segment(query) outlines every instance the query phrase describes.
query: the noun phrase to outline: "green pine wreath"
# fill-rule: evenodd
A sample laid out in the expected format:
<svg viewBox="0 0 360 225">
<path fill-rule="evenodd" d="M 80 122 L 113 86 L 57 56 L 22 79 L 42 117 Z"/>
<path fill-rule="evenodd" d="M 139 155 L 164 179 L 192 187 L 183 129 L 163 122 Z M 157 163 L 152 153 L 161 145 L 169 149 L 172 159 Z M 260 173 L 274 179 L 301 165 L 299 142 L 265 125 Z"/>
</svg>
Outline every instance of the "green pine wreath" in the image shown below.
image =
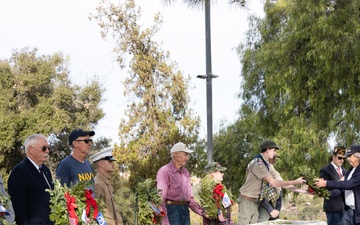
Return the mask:
<svg viewBox="0 0 360 225">
<path fill-rule="evenodd" d="M 299 168 L 300 174 L 303 178 L 308 186 L 308 192 L 313 193 L 316 195 L 314 196 L 321 197 L 327 199 L 329 199 L 330 195 L 330 191 L 323 187 L 317 187 L 314 180 L 315 178 L 315 171 L 311 169 L 305 165 L 306 166 L 302 166 Z"/>
<path fill-rule="evenodd" d="M 86 207 L 86 199 L 84 194 L 84 190 L 91 185 L 91 181 L 82 181 L 78 183 L 70 188 L 65 185 L 63 187 L 57 178 L 54 183 L 54 190 L 46 189 L 50 194 L 50 208 L 51 212 L 50 215 L 50 220 L 54 222 L 55 225 L 59 225 L 70 224 L 68 211 L 67 210 L 67 201 L 65 197 L 65 193 L 69 193 L 71 197 L 75 197 L 75 202 L 76 206 L 75 210 L 79 225 L 83 225 L 87 224 L 81 219 L 84 211 Z M 104 202 L 97 200 L 96 202 L 98 207 L 98 211 L 104 213 Z M 98 225 L 97 221 L 93 219 L 90 219 L 88 225 Z M 91 211 L 89 217 L 93 218 L 93 211 Z"/>
<path fill-rule="evenodd" d="M 156 181 L 152 179 L 146 179 L 146 180 L 137 184 L 136 190 L 138 198 L 138 205 L 137 203 L 138 211 L 138 220 L 140 225 L 146 225 L 161 224 L 161 221 L 164 215 L 164 213 L 159 207 L 162 201 L 159 191 L 156 186 Z"/>
<path fill-rule="evenodd" d="M 208 216 L 213 219 L 218 219 L 218 210 L 219 210 L 218 206 L 220 206 L 220 209 L 223 213 L 224 216 L 225 209 L 221 202 L 222 200 L 222 197 L 217 205 L 216 201 L 215 197 L 214 199 L 213 192 L 214 188 L 218 185 L 218 183 L 214 181 L 214 180 L 209 173 L 201 181 L 199 194 L 201 206 L 202 206 Z M 229 190 L 227 190 L 224 185 L 223 187 L 223 193 L 227 193 L 227 194 L 231 200 L 232 196 Z"/>
</svg>

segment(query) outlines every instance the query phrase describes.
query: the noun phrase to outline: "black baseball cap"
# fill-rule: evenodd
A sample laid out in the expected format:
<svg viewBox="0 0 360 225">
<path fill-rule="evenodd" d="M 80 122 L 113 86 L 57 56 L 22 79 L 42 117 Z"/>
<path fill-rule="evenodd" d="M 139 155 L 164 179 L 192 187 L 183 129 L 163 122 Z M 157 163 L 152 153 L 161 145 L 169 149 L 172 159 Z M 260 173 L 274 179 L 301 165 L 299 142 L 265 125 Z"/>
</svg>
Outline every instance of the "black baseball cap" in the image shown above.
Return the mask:
<svg viewBox="0 0 360 225">
<path fill-rule="evenodd" d="M 75 130 L 74 130 L 70 133 L 69 138 L 69 145 L 71 145 L 73 141 L 77 139 L 78 137 L 90 135 L 88 136 L 94 136 L 95 134 L 95 132 L 93 131 L 84 131 L 81 129 L 77 129 Z"/>
<path fill-rule="evenodd" d="M 266 140 L 262 142 L 260 146 L 261 149 L 275 148 L 278 149 L 281 147 L 279 146 L 272 140 Z"/>
</svg>

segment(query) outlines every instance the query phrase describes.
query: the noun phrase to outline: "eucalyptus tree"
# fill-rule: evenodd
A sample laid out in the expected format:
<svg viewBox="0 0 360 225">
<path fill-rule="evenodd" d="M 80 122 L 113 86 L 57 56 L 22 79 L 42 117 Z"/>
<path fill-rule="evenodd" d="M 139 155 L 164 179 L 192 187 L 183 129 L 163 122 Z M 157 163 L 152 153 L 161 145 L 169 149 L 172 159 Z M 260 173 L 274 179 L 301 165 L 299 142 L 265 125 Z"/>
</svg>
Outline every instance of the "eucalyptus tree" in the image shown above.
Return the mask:
<svg viewBox="0 0 360 225">
<path fill-rule="evenodd" d="M 206 63 L 206 75 L 198 75 L 197 77 L 202 79 L 206 79 L 206 88 L 207 110 L 207 156 L 208 162 L 213 161 L 213 126 L 212 121 L 213 123 L 212 110 L 212 79 L 218 77 L 212 73 L 211 45 L 211 25 L 210 10 L 211 0 L 183 0 L 183 3 L 187 4 L 189 7 L 198 8 L 205 8 L 205 29 Z M 232 4 L 236 4 L 242 7 L 245 6 L 246 0 L 230 0 L 229 3 Z M 170 4 L 176 2 L 176 0 L 162 0 L 166 4 Z"/>
<path fill-rule="evenodd" d="M 335 141 L 347 145 L 360 142 L 359 120 L 353 118 L 360 117 L 360 75 L 360 47 L 359 40 L 360 36 L 359 5 L 360 1 L 338 1 L 328 0 L 314 1 L 292 0 L 266 0 L 264 9 L 265 13 L 265 18 L 251 17 L 246 41 L 239 46 L 239 54 L 241 58 L 243 80 L 241 97 L 244 101 L 242 109 L 251 110 L 252 114 L 257 116 L 258 135 L 264 137 L 275 137 L 284 148 L 278 152 L 291 159 L 284 162 L 284 168 L 293 168 L 290 172 L 295 172 L 298 164 L 308 164 L 317 170 L 326 162 L 329 145 L 328 139 L 335 136 Z"/>
<path fill-rule="evenodd" d="M 170 161 L 170 149 L 178 141 L 188 144 L 190 148 L 196 148 L 195 144 L 198 140 L 199 118 L 189 106 L 190 99 L 188 94 L 189 84 L 189 77 L 184 77 L 177 67 L 177 64 L 170 59 L 170 54 L 164 51 L 156 41 L 156 35 L 162 22 L 162 17 L 158 14 L 154 16 L 154 25 L 146 27 L 140 25 L 141 13 L 141 8 L 137 6 L 134 0 L 125 0 L 118 5 L 104 0 L 97 9 L 97 14 L 92 16 L 99 24 L 103 38 L 112 38 L 115 42 L 114 50 L 117 55 L 117 61 L 121 67 L 128 70 L 129 75 L 125 77 L 124 84 L 125 88 L 124 95 L 129 98 L 125 114 L 126 118 L 122 119 L 119 128 L 119 143 L 115 148 L 115 154 L 119 162 L 129 165 L 131 184 L 135 185 L 138 180 L 155 177 L 159 168 Z M 203 150 L 201 147 L 197 147 L 200 155 Z"/>
</svg>

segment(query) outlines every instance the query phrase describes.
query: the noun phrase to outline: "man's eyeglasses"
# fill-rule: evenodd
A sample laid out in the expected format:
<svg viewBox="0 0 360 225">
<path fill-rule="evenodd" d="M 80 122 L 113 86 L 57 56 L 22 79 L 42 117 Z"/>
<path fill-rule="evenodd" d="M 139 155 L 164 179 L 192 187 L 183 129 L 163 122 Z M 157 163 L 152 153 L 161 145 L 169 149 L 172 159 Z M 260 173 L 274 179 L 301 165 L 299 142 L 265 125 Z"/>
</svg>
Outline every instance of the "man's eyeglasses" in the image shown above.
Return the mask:
<svg viewBox="0 0 360 225">
<path fill-rule="evenodd" d="M 337 157 L 339 161 L 340 160 L 345 160 L 345 157 Z"/>
<path fill-rule="evenodd" d="M 83 141 L 87 144 L 91 142 L 92 144 L 93 140 L 91 139 L 85 139 L 81 140 L 74 140 L 78 142 L 81 141 Z"/>
<path fill-rule="evenodd" d="M 48 146 L 45 146 L 41 147 L 41 149 L 44 153 L 47 149 L 50 151 L 50 147 Z"/>
</svg>

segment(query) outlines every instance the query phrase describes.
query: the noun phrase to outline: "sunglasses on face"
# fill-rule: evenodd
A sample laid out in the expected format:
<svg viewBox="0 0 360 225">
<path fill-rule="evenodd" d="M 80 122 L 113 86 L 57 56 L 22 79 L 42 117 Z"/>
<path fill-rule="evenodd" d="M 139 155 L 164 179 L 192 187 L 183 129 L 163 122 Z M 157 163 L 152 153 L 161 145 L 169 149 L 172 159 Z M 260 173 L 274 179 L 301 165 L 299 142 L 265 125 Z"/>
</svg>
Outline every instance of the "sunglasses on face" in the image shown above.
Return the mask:
<svg viewBox="0 0 360 225">
<path fill-rule="evenodd" d="M 345 157 L 337 157 L 338 160 L 345 160 Z"/>
<path fill-rule="evenodd" d="M 48 146 L 45 146 L 41 147 L 41 149 L 44 153 L 47 149 L 50 151 L 50 147 Z"/>
<path fill-rule="evenodd" d="M 81 140 L 74 140 L 78 142 L 83 141 L 87 144 L 91 142 L 92 144 L 93 140 L 91 139 L 85 139 Z"/>
</svg>

